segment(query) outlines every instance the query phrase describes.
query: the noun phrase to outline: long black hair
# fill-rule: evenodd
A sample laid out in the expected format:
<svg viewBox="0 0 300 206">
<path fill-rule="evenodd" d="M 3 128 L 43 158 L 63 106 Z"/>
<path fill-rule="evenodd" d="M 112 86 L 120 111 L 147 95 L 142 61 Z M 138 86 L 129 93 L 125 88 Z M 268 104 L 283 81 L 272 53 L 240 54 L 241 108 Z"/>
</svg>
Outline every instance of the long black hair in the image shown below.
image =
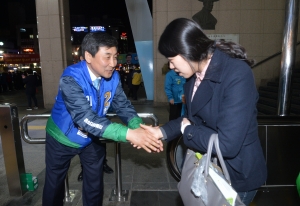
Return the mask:
<svg viewBox="0 0 300 206">
<path fill-rule="evenodd" d="M 218 48 L 222 51 L 226 53 L 230 56 L 234 58 L 240 59 L 246 62 L 250 66 L 254 64 L 254 60 L 248 59 L 245 49 L 240 45 L 233 42 L 227 42 L 223 40 L 219 40 L 215 41 L 208 38 L 203 32 L 200 26 L 194 21 L 189 19 L 183 18 L 178 18 L 169 23 L 162 34 L 159 41 L 158 48 L 159 52 L 166 57 L 174 57 L 180 55 L 188 61 L 200 62 L 208 57 L 208 55 L 213 53 L 216 48 Z"/>
</svg>

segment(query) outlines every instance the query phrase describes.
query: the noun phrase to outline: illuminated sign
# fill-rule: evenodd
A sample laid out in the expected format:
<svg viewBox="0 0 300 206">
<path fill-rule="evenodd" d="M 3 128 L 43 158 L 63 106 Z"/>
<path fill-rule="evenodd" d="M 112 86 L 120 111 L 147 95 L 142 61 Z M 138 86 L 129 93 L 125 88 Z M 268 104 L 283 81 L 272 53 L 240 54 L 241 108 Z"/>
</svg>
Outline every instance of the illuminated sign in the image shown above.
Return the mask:
<svg viewBox="0 0 300 206">
<path fill-rule="evenodd" d="M 37 54 L 3 54 L 4 60 L 5 63 L 10 64 L 14 64 L 31 63 L 39 63 L 40 61 L 40 56 Z"/>
<path fill-rule="evenodd" d="M 31 53 L 35 51 L 31 48 L 25 48 L 24 47 L 23 52 L 30 52 L 28 53 L 32 52 Z"/>
<path fill-rule="evenodd" d="M 127 40 L 127 33 L 126 32 L 122 32 L 120 36 L 120 39 L 123 40 Z"/>
<path fill-rule="evenodd" d="M 90 32 L 105 32 L 106 30 L 104 26 L 90 26 Z"/>
<path fill-rule="evenodd" d="M 79 27 L 72 27 L 72 30 L 75 32 L 88 32 L 88 27 L 81 26 Z"/>
</svg>

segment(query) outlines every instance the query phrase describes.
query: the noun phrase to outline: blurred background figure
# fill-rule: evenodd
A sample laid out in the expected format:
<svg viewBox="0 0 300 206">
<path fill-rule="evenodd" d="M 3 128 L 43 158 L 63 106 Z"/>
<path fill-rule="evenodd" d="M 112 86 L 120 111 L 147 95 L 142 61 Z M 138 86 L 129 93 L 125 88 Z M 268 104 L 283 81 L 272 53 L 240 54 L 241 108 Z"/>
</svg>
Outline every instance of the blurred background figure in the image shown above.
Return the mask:
<svg viewBox="0 0 300 206">
<path fill-rule="evenodd" d="M 8 84 L 8 77 L 9 79 L 8 74 L 9 67 L 8 69 L 8 67 L 4 67 L 3 70 L 1 77 L 1 81 L 2 89 L 3 92 L 9 91 Z"/>
<path fill-rule="evenodd" d="M 134 71 L 132 66 L 130 66 L 129 69 L 129 73 L 127 74 L 126 81 L 128 88 L 127 98 L 128 97 L 133 97 L 133 92 L 132 83 L 132 79 Z"/>
<path fill-rule="evenodd" d="M 36 96 L 35 97 L 36 93 L 37 80 L 35 75 L 33 75 L 33 70 L 31 69 L 27 69 L 26 72 L 27 76 L 23 75 L 22 74 L 23 82 L 24 83 L 26 88 L 25 89 L 26 97 L 27 95 L 28 105 L 27 110 L 32 110 L 32 100 L 34 101 L 34 105 L 33 109 L 38 109 L 38 106 Z"/>
<path fill-rule="evenodd" d="M 127 54 L 126 57 L 126 63 L 127 65 L 131 65 L 132 63 L 131 64 L 132 58 L 131 54 Z"/>
<path fill-rule="evenodd" d="M 137 100 L 137 93 L 139 88 L 142 81 L 142 75 L 141 71 L 139 67 L 139 64 L 134 64 L 136 65 L 133 65 L 134 70 L 133 68 L 132 81 L 132 90 L 133 100 Z"/>
<path fill-rule="evenodd" d="M 171 69 L 166 75 L 165 80 L 165 86 L 164 86 L 167 97 L 168 98 L 170 111 L 169 112 L 169 120 L 177 119 L 177 118 L 181 116 L 182 112 L 183 111 L 184 111 L 183 105 L 183 101 L 182 97 L 184 93 L 183 88 L 184 83 L 186 82 L 185 78 L 178 75 L 175 71 Z"/>
</svg>

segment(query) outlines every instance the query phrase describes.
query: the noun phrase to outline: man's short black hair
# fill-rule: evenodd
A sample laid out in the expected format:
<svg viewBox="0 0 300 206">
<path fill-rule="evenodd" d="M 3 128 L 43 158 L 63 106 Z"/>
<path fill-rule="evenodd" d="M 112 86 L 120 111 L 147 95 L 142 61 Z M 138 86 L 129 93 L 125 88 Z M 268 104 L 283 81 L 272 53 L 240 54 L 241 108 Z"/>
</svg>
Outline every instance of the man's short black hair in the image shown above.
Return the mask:
<svg viewBox="0 0 300 206">
<path fill-rule="evenodd" d="M 33 70 L 29 68 L 29 69 L 26 70 L 26 73 L 29 74 L 33 74 Z"/>
<path fill-rule="evenodd" d="M 94 57 L 101 47 L 105 47 L 109 48 L 114 47 L 118 48 L 118 42 L 116 38 L 106 33 L 88 33 L 84 38 L 81 45 L 81 49 L 83 58 L 85 59 L 85 51 L 89 52 L 93 57 Z"/>
</svg>

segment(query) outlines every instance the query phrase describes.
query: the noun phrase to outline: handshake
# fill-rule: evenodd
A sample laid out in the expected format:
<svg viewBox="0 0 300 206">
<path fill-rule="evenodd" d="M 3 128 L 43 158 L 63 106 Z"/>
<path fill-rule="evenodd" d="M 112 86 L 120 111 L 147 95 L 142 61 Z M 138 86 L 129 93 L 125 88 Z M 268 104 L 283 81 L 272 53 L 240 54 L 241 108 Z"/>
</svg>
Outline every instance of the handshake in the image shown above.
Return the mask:
<svg viewBox="0 0 300 206">
<path fill-rule="evenodd" d="M 161 139 L 163 136 L 161 131 L 159 127 L 155 127 L 143 125 L 141 123 L 140 128 L 138 128 L 133 130 L 131 129 L 128 130 L 126 138 L 133 146 L 134 147 L 138 149 L 142 148 L 149 153 L 154 152 L 159 152 L 163 151 L 163 144 Z"/>
</svg>

